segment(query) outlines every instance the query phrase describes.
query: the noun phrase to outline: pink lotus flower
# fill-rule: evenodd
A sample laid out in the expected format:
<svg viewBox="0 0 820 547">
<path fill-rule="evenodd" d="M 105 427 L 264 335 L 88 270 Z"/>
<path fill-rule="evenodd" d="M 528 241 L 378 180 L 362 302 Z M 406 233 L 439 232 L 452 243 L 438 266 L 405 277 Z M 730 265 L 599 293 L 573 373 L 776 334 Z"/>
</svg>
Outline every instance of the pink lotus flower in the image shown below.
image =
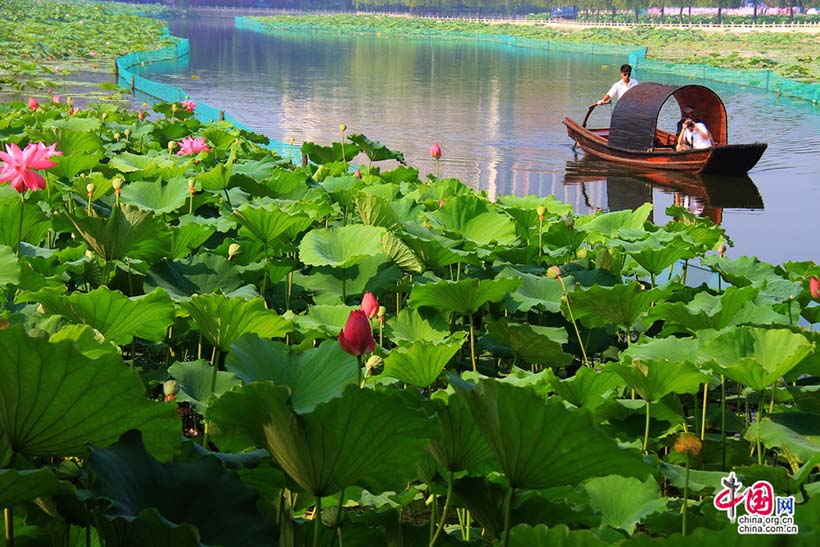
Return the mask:
<svg viewBox="0 0 820 547">
<path fill-rule="evenodd" d="M 28 102 L 28 107 L 31 111 L 36 110 L 39 106 L 39 102 L 33 97 L 29 97 Z"/>
<path fill-rule="evenodd" d="M 52 97 L 52 100 L 53 104 L 60 104 L 61 102 L 61 97 L 58 95 L 56 95 Z"/>
<path fill-rule="evenodd" d="M 189 99 L 184 99 L 186 100 L 180 101 L 180 105 L 187 111 L 190 112 L 194 112 L 195 109 L 197 105 L 194 101 Z"/>
<path fill-rule="evenodd" d="M 98 53 L 96 52 L 98 51 L 90 51 L 89 54 L 90 56 L 95 57 L 96 57 Z"/>
<path fill-rule="evenodd" d="M 820 278 L 814 276 L 810 276 L 809 283 L 810 293 L 813 299 L 820 300 Z"/>
<path fill-rule="evenodd" d="M 369 320 L 363 310 L 352 310 L 344 327 L 337 338 L 343 351 L 355 356 L 360 356 L 365 353 L 371 353 L 375 347 L 375 342 Z"/>
<path fill-rule="evenodd" d="M 179 143 L 180 149 L 177 153 L 177 155 L 195 155 L 201 152 L 209 152 L 211 151 L 203 137 L 191 137 L 189 136 L 182 139 Z"/>
<path fill-rule="evenodd" d="M 143 121 L 146 115 L 144 111 L 139 111 L 137 115 L 139 121 Z"/>
<path fill-rule="evenodd" d="M 436 159 L 440 159 L 442 153 L 439 145 L 435 143 L 433 143 L 430 148 L 430 154 L 432 158 Z"/>
<path fill-rule="evenodd" d="M 3 163 L 0 167 L 0 184 L 9 182 L 12 188 L 21 193 L 28 189 L 36 191 L 45 187 L 45 182 L 42 176 L 34 171 L 54 167 L 56 163 L 48 159 L 52 156 L 63 154 L 55 149 L 56 143 L 47 147 L 41 142 L 35 143 L 30 143 L 22 150 L 14 143 L 5 145 L 6 152 L 0 152 L 0 159 Z"/>
<path fill-rule="evenodd" d="M 363 297 L 360 307 L 361 310 L 365 313 L 368 318 L 372 318 L 376 316 L 379 310 L 379 304 L 375 296 L 370 292 L 366 292 Z"/>
<path fill-rule="evenodd" d="M 78 113 L 80 109 L 78 108 L 80 107 L 71 107 L 69 113 L 72 115 L 74 115 Z"/>
</svg>

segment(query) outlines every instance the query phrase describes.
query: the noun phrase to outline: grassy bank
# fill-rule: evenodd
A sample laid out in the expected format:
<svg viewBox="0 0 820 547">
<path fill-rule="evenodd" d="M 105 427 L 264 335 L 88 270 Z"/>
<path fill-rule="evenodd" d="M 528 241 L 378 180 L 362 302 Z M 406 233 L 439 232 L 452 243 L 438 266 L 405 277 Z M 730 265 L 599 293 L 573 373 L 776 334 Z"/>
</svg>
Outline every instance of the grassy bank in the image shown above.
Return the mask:
<svg viewBox="0 0 820 547">
<path fill-rule="evenodd" d="M 595 28 L 573 29 L 506 23 L 496 24 L 450 20 L 421 19 L 385 16 L 327 15 L 306 15 L 302 16 L 276 16 L 257 19 L 274 28 L 324 31 L 342 34 L 357 33 L 379 33 L 389 35 L 444 35 L 457 33 L 498 34 L 541 40 L 556 40 L 580 43 L 594 42 L 627 46 L 648 46 L 650 59 L 683 63 L 693 63 L 732 69 L 769 69 L 784 77 L 805 82 L 820 82 L 820 36 L 807 32 L 747 32 L 692 29 L 664 29 L 648 26 L 617 28 Z"/>
</svg>

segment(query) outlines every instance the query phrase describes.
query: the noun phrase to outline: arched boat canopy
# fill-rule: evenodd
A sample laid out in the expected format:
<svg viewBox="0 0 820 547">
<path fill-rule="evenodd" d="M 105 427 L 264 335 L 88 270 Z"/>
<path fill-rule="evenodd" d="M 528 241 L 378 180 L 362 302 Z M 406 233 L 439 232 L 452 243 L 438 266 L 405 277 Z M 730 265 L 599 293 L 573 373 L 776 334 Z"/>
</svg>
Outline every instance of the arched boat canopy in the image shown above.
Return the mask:
<svg viewBox="0 0 820 547">
<path fill-rule="evenodd" d="M 619 99 L 612 112 L 609 136 L 609 146 L 630 150 L 641 151 L 653 150 L 655 143 L 655 134 L 659 112 L 670 97 L 675 97 L 683 117 L 683 108 L 690 105 L 694 110 L 692 116 L 703 121 L 712 134 L 714 144 L 727 144 L 727 118 L 724 104 L 714 91 L 701 85 L 676 86 L 653 83 L 641 83 L 632 88 Z M 674 128 L 669 128 L 668 132 L 674 132 Z"/>
</svg>

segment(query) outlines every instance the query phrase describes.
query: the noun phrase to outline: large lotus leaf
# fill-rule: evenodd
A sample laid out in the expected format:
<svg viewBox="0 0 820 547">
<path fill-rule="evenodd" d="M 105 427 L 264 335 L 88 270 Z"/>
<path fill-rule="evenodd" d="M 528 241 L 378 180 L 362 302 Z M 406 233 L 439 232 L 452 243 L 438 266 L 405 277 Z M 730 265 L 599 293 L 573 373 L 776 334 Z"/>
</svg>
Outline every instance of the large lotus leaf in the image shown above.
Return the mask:
<svg viewBox="0 0 820 547">
<path fill-rule="evenodd" d="M 346 226 L 323 229 L 315 229 L 307 233 L 300 244 L 300 258 L 306 265 L 343 267 L 353 265 L 360 257 L 377 255 L 384 252 L 381 240 L 384 229 L 379 227 L 364 225 L 346 225 Z"/>
<path fill-rule="evenodd" d="M 472 196 L 460 196 L 446 201 L 444 206 L 430 215 L 432 219 L 440 223 L 443 227 L 480 246 L 487 245 L 494 242 L 502 245 L 511 243 L 516 240 L 515 223 L 512 218 L 504 214 L 490 210 L 485 203 Z"/>
<path fill-rule="evenodd" d="M 184 177 L 176 177 L 164 182 L 160 179 L 156 180 L 142 180 L 132 182 L 122 188 L 121 201 L 157 213 L 168 213 L 176 210 L 183 206 L 189 197 L 189 189 L 187 181 Z"/>
<path fill-rule="evenodd" d="M 710 266 L 722 274 L 722 276 L 734 286 L 741 287 L 750 285 L 757 286 L 761 286 L 773 281 L 782 279 L 777 273 L 774 266 L 768 263 L 760 261 L 757 257 L 744 256 L 733 259 L 716 256 L 710 256 L 703 260 L 704 265 Z"/>
<path fill-rule="evenodd" d="M 644 290 L 641 284 L 633 281 L 611 287 L 596 285 L 582 291 L 575 290 L 570 297 L 571 305 L 575 318 L 590 327 L 600 327 L 612 324 L 629 329 L 650 307 L 659 298 L 660 294 L 657 290 Z M 567 311 L 564 316 L 569 316 Z"/>
<path fill-rule="evenodd" d="M 241 298 L 232 298 L 218 294 L 195 295 L 189 300 L 181 304 L 190 314 L 202 334 L 209 343 L 223 351 L 228 351 L 231 345 L 241 336 L 248 333 L 254 333 L 264 337 L 283 337 L 291 330 L 290 321 L 280 316 L 275 311 L 267 309 L 263 298 L 255 298 L 248 300 Z"/>
<path fill-rule="evenodd" d="M 353 134 L 348 136 L 348 139 L 356 145 L 368 158 L 371 162 L 387 160 L 395 160 L 402 164 L 405 163 L 404 155 L 400 152 L 391 150 L 379 142 L 368 139 L 364 134 Z"/>
<path fill-rule="evenodd" d="M 702 357 L 714 360 L 728 377 L 760 392 L 769 387 L 798 364 L 813 351 L 814 345 L 804 336 L 786 329 L 767 329 L 744 326 L 739 326 L 715 333 L 711 331 L 704 331 L 699 336 L 702 341 L 700 351 Z"/>
<path fill-rule="evenodd" d="M 707 329 L 719 330 L 725 327 L 747 323 L 761 324 L 772 323 L 786 323 L 788 319 L 774 311 L 770 305 L 753 303 L 759 291 L 752 287 L 728 287 L 724 293 L 716 296 L 705 292 L 700 292 L 689 302 L 661 302 L 651 310 L 650 316 L 683 327 L 691 332 Z"/>
<path fill-rule="evenodd" d="M 201 247 L 216 230 L 215 226 L 207 220 L 189 215 L 185 215 L 179 219 L 179 225 L 172 228 L 172 232 L 171 250 L 169 256 L 176 259 L 182 258 L 187 256 Z"/>
<path fill-rule="evenodd" d="M 232 163 L 230 162 L 216 164 L 213 168 L 202 172 L 195 177 L 203 190 L 214 191 L 226 191 L 229 187 L 232 174 Z"/>
<path fill-rule="evenodd" d="M 477 312 L 486 302 L 498 302 L 521 284 L 521 280 L 512 278 L 492 280 L 481 280 L 474 278 L 459 281 L 444 281 L 414 286 L 407 304 L 414 307 L 421 307 L 428 306 L 444 312 L 453 312 L 466 315 L 471 315 Z"/>
<path fill-rule="evenodd" d="M 588 233 L 584 231 L 578 230 L 563 220 L 558 220 L 551 223 L 542 233 L 542 241 L 545 246 L 555 251 L 559 251 L 567 249 L 573 252 L 586 240 Z"/>
<path fill-rule="evenodd" d="M 801 461 L 807 461 L 820 455 L 820 415 L 811 413 L 799 412 L 776 413 L 760 421 L 758 426 L 760 438 L 764 445 L 771 448 L 775 447 L 787 450 Z"/>
<path fill-rule="evenodd" d="M 552 279 L 548 277 L 519 272 L 511 268 L 506 268 L 499 274 L 499 278 L 520 278 L 522 282 L 521 286 L 515 291 L 509 294 L 505 301 L 505 307 L 511 311 L 528 312 L 535 308 L 540 307 L 549 312 L 559 312 L 561 307 L 561 299 L 564 294 L 564 287 L 558 279 Z M 574 280 L 570 277 L 565 277 L 564 282 L 567 287 L 574 288 Z"/>
<path fill-rule="evenodd" d="M 88 171 L 94 168 L 103 156 L 100 139 L 95 131 L 66 129 L 60 132 L 60 139 L 56 149 L 62 152 L 63 156 L 54 156 L 51 160 L 58 164 L 51 168 L 50 172 L 59 177 L 64 177 L 69 180 L 82 171 Z"/>
<path fill-rule="evenodd" d="M 354 144 L 343 144 L 339 142 L 334 142 L 329 147 L 318 145 L 312 142 L 304 142 L 301 146 L 301 150 L 313 163 L 322 164 L 344 161 L 349 161 L 355 157 L 360 151 L 359 147 Z"/>
<path fill-rule="evenodd" d="M 666 338 L 641 338 L 640 343 L 632 344 L 622 352 L 622 356 L 627 360 L 665 360 L 679 362 L 687 362 L 698 363 L 697 353 L 699 345 L 697 340 L 693 338 L 682 338 L 668 337 Z"/>
<path fill-rule="evenodd" d="M 11 507 L 38 497 L 73 493 L 73 484 L 59 480 L 51 470 L 44 468 L 33 470 L 0 469 L 0 508 Z"/>
<path fill-rule="evenodd" d="M 321 267 L 314 268 L 308 276 L 298 272 L 294 277 L 294 284 L 299 285 L 314 293 L 316 303 L 330 305 L 341 303 L 343 294 L 349 298 L 354 295 L 359 295 L 368 290 L 377 291 L 393 286 L 400 280 L 402 272 L 385 254 L 380 253 L 375 255 L 360 257 L 352 264 L 344 268 Z"/>
<path fill-rule="evenodd" d="M 45 215 L 41 209 L 33 204 L 24 202 L 16 195 L 10 198 L 0 199 L 0 245 L 5 245 L 17 249 L 18 239 L 38 245 L 44 238 L 51 226 L 51 221 Z M 23 223 L 22 238 L 18 237 L 20 233 L 19 227 L 21 212 L 22 207 Z"/>
<path fill-rule="evenodd" d="M 456 249 L 457 242 L 441 236 L 435 237 L 430 234 L 425 235 L 429 237 L 418 237 L 407 233 L 402 235 L 402 238 L 405 243 L 428 269 L 436 269 L 458 263 L 475 263 L 476 259 L 474 254 Z"/>
<path fill-rule="evenodd" d="M 216 458 L 211 456 L 184 463 L 159 463 L 146 452 L 138 431 L 130 431 L 123 436 L 118 443 L 106 449 L 92 448 L 88 466 L 95 477 L 91 489 L 95 495 L 111 500 L 111 507 L 106 510 L 100 530 L 108 545 L 152 545 L 174 547 L 181 545 L 222 545 L 226 547 L 268 546 L 275 534 L 274 526 L 258 512 L 256 491 L 245 485 Z"/>
<path fill-rule="evenodd" d="M 101 333 L 105 339 L 120 345 L 130 343 L 134 337 L 156 342 L 163 340 L 166 335 L 168 326 L 173 322 L 175 313 L 173 303 L 164 291 L 157 290 L 140 297 L 128 297 L 117 291 L 112 291 L 103 285 L 88 293 L 75 292 L 68 296 L 61 295 L 49 290 L 40 291 L 32 296 L 33 300 L 42 304 L 48 314 L 61 314 L 64 319 L 72 323 L 89 325 Z"/>
<path fill-rule="evenodd" d="M 591 530 L 571 530 L 563 524 L 550 528 L 542 524 L 533 527 L 525 524 L 520 524 L 510 529 L 510 538 L 508 543 L 509 547 L 607 547 L 610 543 L 602 539 Z"/>
<path fill-rule="evenodd" d="M 384 360 L 384 375 L 394 378 L 418 387 L 428 387 L 435 382 L 448 363 L 462 346 L 462 342 L 442 344 L 436 344 L 423 340 L 419 340 L 407 345 L 402 345 L 392 351 Z"/>
<path fill-rule="evenodd" d="M 454 492 L 458 501 L 469 510 L 473 518 L 480 522 L 486 537 L 491 538 L 498 538 L 504 529 L 503 517 L 504 511 L 504 502 L 508 489 L 502 485 L 490 481 L 484 476 L 479 477 L 465 476 L 454 481 Z"/>
<path fill-rule="evenodd" d="M 498 197 L 497 202 L 498 204 L 508 208 L 512 208 L 533 213 L 537 219 L 537 207 L 545 207 L 545 214 L 553 216 L 565 216 L 570 214 L 574 211 L 572 205 L 560 200 L 551 194 L 544 196 L 539 196 L 532 194 L 521 196 L 513 194 L 507 194 Z"/>
<path fill-rule="evenodd" d="M 69 324 L 64 326 L 52 334 L 49 338 L 49 342 L 55 343 L 65 340 L 73 341 L 82 354 L 89 358 L 94 359 L 106 355 L 121 356 L 120 349 L 115 343 L 105 340 L 98 331 L 87 325 L 81 325 Z"/>
<path fill-rule="evenodd" d="M 119 207 L 114 207 L 108 219 L 67 215 L 79 234 L 88 244 L 95 251 L 106 260 L 121 260 L 125 258 L 140 259 L 150 263 L 168 255 L 170 251 L 170 235 L 165 224 L 152 216 L 150 212 L 125 205 Z"/>
<path fill-rule="evenodd" d="M 226 394 L 213 406 L 209 415 L 223 434 L 229 435 L 235 429 L 246 438 L 258 443 L 260 439 L 290 477 L 311 494 L 325 496 L 339 491 L 344 487 L 359 483 L 372 492 L 391 490 L 399 491 L 415 474 L 418 461 L 422 459 L 429 440 L 441 433 L 435 419 L 405 404 L 402 395 L 395 391 L 363 390 L 350 385 L 341 396 L 319 405 L 310 413 L 296 414 L 288 405 L 290 389 L 265 381 L 244 386 Z"/>
<path fill-rule="evenodd" d="M 168 261 L 162 261 L 154 264 L 148 272 L 144 282 L 146 288 L 158 287 L 165 290 L 176 300 L 186 299 L 196 294 L 210 294 L 220 290 L 227 294 L 231 294 L 245 284 L 236 266 L 223 256 L 210 253 L 200 253 L 187 259 Z"/>
<path fill-rule="evenodd" d="M 15 284 L 19 282 L 20 269 L 16 253 L 8 246 L 4 245 L 0 245 L 0 288 L 10 284 Z"/>
<path fill-rule="evenodd" d="M 679 260 L 693 257 L 691 246 L 680 238 L 675 238 L 671 240 L 663 240 L 656 234 L 651 234 L 648 238 L 635 242 L 621 242 L 625 252 L 650 274 L 657 275 Z"/>
<path fill-rule="evenodd" d="M 199 414 L 205 414 L 212 396 L 218 396 L 242 383 L 232 372 L 218 371 L 214 382 L 214 370 L 207 360 L 200 359 L 195 361 L 185 362 L 176 362 L 168 368 L 169 375 L 177 381 L 180 388 L 175 400 L 182 402 L 190 402 Z"/>
<path fill-rule="evenodd" d="M 575 375 L 569 378 L 561 380 L 555 378 L 552 383 L 555 393 L 566 401 L 576 406 L 593 409 L 605 402 L 605 396 L 616 388 L 625 384 L 617 374 L 607 370 L 597 371 L 587 367 L 583 367 L 577 371 Z"/>
<path fill-rule="evenodd" d="M 453 382 L 457 395 L 465 398 L 471 413 L 512 487 L 533 489 L 564 485 L 575 485 L 590 477 L 612 474 L 645 477 L 649 472 L 637 452 L 619 448 L 607 434 L 597 428 L 590 412 L 585 409 L 567 409 L 562 401 L 555 399 L 544 402 L 534 389 L 491 380 L 480 381 L 476 386 L 457 380 Z"/>
<path fill-rule="evenodd" d="M 422 273 L 425 268 L 421 260 L 408 245 L 392 232 L 385 232 L 382 237 L 382 242 L 385 252 L 393 261 L 396 265 L 404 271 L 414 273 Z"/>
<path fill-rule="evenodd" d="M 448 471 L 477 471 L 480 466 L 492 457 L 490 450 L 462 397 L 450 396 L 446 405 L 442 403 L 435 409 L 443 429 L 442 437 L 432 440 L 428 449 L 437 462 Z"/>
<path fill-rule="evenodd" d="M 722 471 L 710 471 L 695 469 L 689 469 L 688 474 L 688 486 L 690 493 L 702 495 L 711 494 L 717 489 L 721 487 L 721 481 L 727 474 Z M 664 478 L 668 480 L 671 484 L 682 491 L 685 485 L 687 470 L 683 467 L 665 462 L 660 462 L 660 471 Z"/>
<path fill-rule="evenodd" d="M 244 205 L 232 212 L 242 226 L 241 234 L 250 234 L 252 238 L 269 247 L 273 254 L 278 254 L 273 246 L 282 235 L 287 234 L 300 233 L 308 228 L 313 222 L 307 215 L 291 214 L 274 206 L 260 207 L 255 207 L 248 205 Z"/>
<path fill-rule="evenodd" d="M 70 342 L 51 343 L 27 336 L 21 327 L 15 326 L 0 332 L 0 416 L 0 437 L 5 437 L 14 452 L 31 456 L 66 457 L 85 454 L 89 443 L 104 446 L 114 442 L 128 429 L 139 428 L 143 433 L 153 454 L 166 458 L 175 450 L 179 442 L 179 418 L 173 406 L 147 400 L 142 382 L 136 372 L 126 367 L 120 357 L 105 355 L 92 360 L 86 357 Z"/>
<path fill-rule="evenodd" d="M 605 477 L 595 477 L 585 483 L 584 488 L 589 495 L 591 508 L 601 515 L 601 525 L 625 530 L 630 535 L 634 532 L 636 524 L 649 514 L 666 510 L 666 499 L 661 497 L 658 485 L 653 477 L 649 477 L 643 482 L 635 478 L 625 477 L 617 475 L 610 475 Z"/>
<path fill-rule="evenodd" d="M 708 382 L 710 376 L 703 373 L 691 362 L 661 359 L 634 358 L 629 362 L 613 363 L 607 366 L 608 370 L 615 372 L 645 400 L 651 402 L 657 402 L 666 395 L 670 393 L 697 393 L 701 383 Z"/>
<path fill-rule="evenodd" d="M 509 323 L 505 318 L 498 321 L 487 320 L 490 334 L 499 341 L 509 345 L 514 354 L 530 364 L 542 364 L 554 367 L 564 366 L 572 362 L 573 356 L 564 352 L 561 346 L 568 341 L 567 331 L 562 327 L 546 327 L 537 325 Z"/>
<path fill-rule="evenodd" d="M 387 321 L 384 333 L 394 342 L 424 340 L 434 343 L 441 342 L 450 335 L 449 325 L 440 315 L 431 313 L 423 314 L 418 310 L 410 308 L 403 308 L 397 316 Z"/>
<path fill-rule="evenodd" d="M 153 153 L 156 155 L 141 155 L 124 152 L 110 159 L 109 164 L 112 168 L 124 173 L 129 173 L 140 172 L 145 178 L 152 178 L 158 176 L 168 179 L 183 175 L 186 169 L 186 165 L 180 165 L 168 158 L 167 154 L 160 152 Z"/>
<path fill-rule="evenodd" d="M 649 202 L 634 210 L 628 210 L 584 216 L 577 219 L 575 225 L 577 229 L 588 233 L 587 241 L 592 242 L 602 241 L 616 236 L 622 230 L 641 230 L 648 219 L 653 207 Z"/>
<path fill-rule="evenodd" d="M 316 405 L 341 395 L 345 387 L 358 381 L 357 359 L 343 351 L 336 340 L 327 340 L 317 347 L 301 351 L 295 350 L 284 344 L 264 339 L 252 334 L 241 337 L 231 345 L 231 350 L 226 360 L 226 368 L 247 383 L 271 380 L 276 384 L 288 386 L 291 390 L 291 403 L 295 411 L 302 413 L 312 411 Z"/>
<path fill-rule="evenodd" d="M 357 211 L 363 223 L 367 225 L 381 226 L 388 229 L 392 229 L 399 224 L 399 220 L 388 199 L 368 193 L 360 193 L 355 200 Z"/>
</svg>

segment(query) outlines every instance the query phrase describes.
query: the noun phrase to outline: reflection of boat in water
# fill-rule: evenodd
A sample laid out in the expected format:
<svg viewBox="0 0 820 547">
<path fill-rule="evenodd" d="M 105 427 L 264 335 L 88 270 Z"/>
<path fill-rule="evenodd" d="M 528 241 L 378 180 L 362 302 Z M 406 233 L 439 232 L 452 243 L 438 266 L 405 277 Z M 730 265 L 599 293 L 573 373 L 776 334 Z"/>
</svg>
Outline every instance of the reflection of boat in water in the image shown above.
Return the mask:
<svg viewBox="0 0 820 547">
<path fill-rule="evenodd" d="M 567 161 L 564 184 L 580 184 L 584 194 L 586 185 L 605 182 L 609 210 L 635 209 L 644 203 L 653 201 L 653 190 L 657 189 L 674 195 L 674 203 L 702 216 L 707 216 L 717 223 L 721 222 L 724 209 L 762 210 L 764 206 L 762 198 L 755 184 L 748 175 L 720 176 L 648 169 L 636 170 L 587 156 L 575 161 Z"/>
<path fill-rule="evenodd" d="M 767 143 L 737 144 L 728 144 L 727 116 L 724 104 L 711 89 L 698 85 L 672 86 L 655 83 L 643 83 L 633 87 L 618 101 L 613 110 L 609 128 L 588 129 L 585 124 L 596 104 L 590 107 L 582 125 L 567 117 L 564 121 L 569 135 L 587 154 L 609 161 L 641 169 L 658 169 L 699 173 L 745 174 L 757 163 L 767 147 Z M 693 106 L 698 118 L 705 123 L 712 135 L 714 146 L 707 148 L 678 151 L 675 147 L 678 135 L 664 131 L 657 127 L 658 116 L 664 104 L 673 97 L 680 107 L 683 118 L 684 106 Z"/>
</svg>

